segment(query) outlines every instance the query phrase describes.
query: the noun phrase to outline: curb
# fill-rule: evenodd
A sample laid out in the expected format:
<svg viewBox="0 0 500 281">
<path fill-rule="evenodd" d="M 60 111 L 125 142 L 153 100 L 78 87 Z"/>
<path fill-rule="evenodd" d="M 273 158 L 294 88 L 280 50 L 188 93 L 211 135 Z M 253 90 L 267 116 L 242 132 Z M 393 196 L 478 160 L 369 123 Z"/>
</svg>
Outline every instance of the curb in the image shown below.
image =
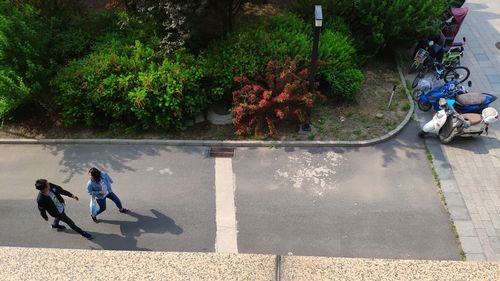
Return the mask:
<svg viewBox="0 0 500 281">
<path fill-rule="evenodd" d="M 410 109 L 402 122 L 394 129 L 383 136 L 368 140 L 358 141 L 230 141 L 208 140 L 163 140 L 141 139 L 0 139 L 0 144 L 39 144 L 43 145 L 66 144 L 103 144 L 126 145 L 136 145 L 140 144 L 147 145 L 187 146 L 209 146 L 232 147 L 358 147 L 374 145 L 390 139 L 399 133 L 409 122 L 414 111 L 414 103 L 406 86 L 406 82 L 399 63 L 397 58 L 397 67 L 404 90 L 410 103 Z"/>
</svg>

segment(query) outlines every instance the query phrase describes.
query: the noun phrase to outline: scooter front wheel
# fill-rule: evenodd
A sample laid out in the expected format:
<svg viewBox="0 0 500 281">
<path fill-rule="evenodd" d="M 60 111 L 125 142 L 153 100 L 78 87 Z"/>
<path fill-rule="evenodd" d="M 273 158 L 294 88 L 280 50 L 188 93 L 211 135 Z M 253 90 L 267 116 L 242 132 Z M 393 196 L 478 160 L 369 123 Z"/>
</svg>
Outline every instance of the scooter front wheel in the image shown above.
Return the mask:
<svg viewBox="0 0 500 281">
<path fill-rule="evenodd" d="M 424 138 L 426 134 L 423 130 L 419 131 L 418 136 L 418 137 L 423 138 Z"/>
<path fill-rule="evenodd" d="M 426 112 L 430 110 L 432 106 L 431 103 L 427 102 L 426 102 L 419 100 L 417 103 L 418 108 L 422 111 Z"/>
<path fill-rule="evenodd" d="M 439 134 L 439 139 L 442 144 L 447 144 L 451 142 L 452 138 L 445 138 L 440 135 Z"/>
</svg>

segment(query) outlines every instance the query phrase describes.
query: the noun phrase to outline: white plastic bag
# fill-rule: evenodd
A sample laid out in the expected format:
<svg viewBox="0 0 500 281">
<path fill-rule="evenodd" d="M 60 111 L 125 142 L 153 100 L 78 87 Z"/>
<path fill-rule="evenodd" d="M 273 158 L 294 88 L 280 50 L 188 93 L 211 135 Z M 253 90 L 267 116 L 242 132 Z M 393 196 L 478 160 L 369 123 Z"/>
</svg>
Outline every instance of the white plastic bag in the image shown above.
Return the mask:
<svg viewBox="0 0 500 281">
<path fill-rule="evenodd" d="M 96 216 L 96 215 L 99 210 L 99 206 L 95 198 L 96 197 L 91 197 L 90 203 L 89 208 L 90 206 L 90 213 L 92 216 Z"/>
</svg>

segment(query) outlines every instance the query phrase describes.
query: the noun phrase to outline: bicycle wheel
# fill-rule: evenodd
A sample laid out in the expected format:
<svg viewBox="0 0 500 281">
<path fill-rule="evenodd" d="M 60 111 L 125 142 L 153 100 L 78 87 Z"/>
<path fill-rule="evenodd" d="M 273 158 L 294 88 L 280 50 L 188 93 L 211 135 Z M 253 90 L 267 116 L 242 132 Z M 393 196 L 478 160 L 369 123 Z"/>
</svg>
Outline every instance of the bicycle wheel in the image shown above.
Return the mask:
<svg viewBox="0 0 500 281">
<path fill-rule="evenodd" d="M 456 80 L 460 83 L 461 83 L 467 80 L 470 74 L 470 70 L 466 67 L 462 66 L 452 68 L 448 69 L 444 75 L 444 81 L 447 82 Z"/>
<path fill-rule="evenodd" d="M 417 87 L 420 80 L 424 77 L 424 73 L 421 71 L 419 71 L 414 79 L 412 83 L 412 88 L 416 88 Z"/>
</svg>

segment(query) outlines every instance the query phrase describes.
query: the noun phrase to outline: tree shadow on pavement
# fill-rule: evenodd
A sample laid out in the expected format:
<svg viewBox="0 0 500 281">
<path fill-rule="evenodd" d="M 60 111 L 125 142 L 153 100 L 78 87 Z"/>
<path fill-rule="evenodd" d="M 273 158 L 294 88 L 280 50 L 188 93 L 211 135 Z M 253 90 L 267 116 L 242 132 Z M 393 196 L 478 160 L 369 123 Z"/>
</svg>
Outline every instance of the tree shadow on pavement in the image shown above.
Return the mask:
<svg viewBox="0 0 500 281">
<path fill-rule="evenodd" d="M 100 220 L 100 223 L 106 223 L 115 225 L 119 225 L 122 236 L 114 234 L 97 234 L 92 242 L 100 245 L 103 249 L 114 250 L 151 250 L 137 247 L 137 238 L 141 236 L 144 233 L 148 234 L 151 233 L 159 234 L 168 233 L 176 235 L 180 235 L 183 231 L 181 227 L 177 225 L 173 219 L 156 210 L 150 209 L 154 216 L 147 216 L 131 211 L 126 214 L 136 218 L 136 221 L 108 220 Z"/>
<path fill-rule="evenodd" d="M 75 174 L 86 174 L 90 167 L 96 167 L 102 170 L 122 172 L 121 171 L 133 172 L 136 170 L 128 163 L 144 156 L 160 156 L 162 152 L 170 152 L 176 150 L 170 147 L 157 145 L 142 145 L 120 144 L 116 145 L 88 144 L 67 144 L 63 145 L 44 145 L 44 149 L 49 151 L 54 156 L 62 155 L 59 165 L 62 166 L 60 172 L 67 175 L 63 182 L 67 183 L 72 179 Z M 178 150 L 192 154 L 203 154 L 205 149 L 204 147 L 194 148 L 196 147 L 185 148 L 179 147 Z"/>
</svg>

